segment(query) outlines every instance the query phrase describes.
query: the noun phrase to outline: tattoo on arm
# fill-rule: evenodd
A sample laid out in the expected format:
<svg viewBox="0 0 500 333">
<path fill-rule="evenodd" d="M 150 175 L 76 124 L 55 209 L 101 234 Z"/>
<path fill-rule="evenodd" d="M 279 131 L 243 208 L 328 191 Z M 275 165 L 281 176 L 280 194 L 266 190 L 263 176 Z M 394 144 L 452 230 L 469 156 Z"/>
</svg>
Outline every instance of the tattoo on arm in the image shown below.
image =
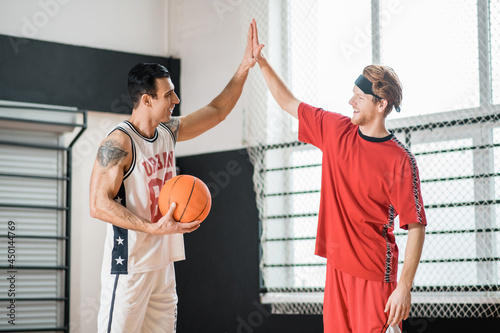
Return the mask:
<svg viewBox="0 0 500 333">
<path fill-rule="evenodd" d="M 97 160 L 101 166 L 106 167 L 110 164 L 115 165 L 122 159 L 129 154 L 117 143 L 112 140 L 108 140 L 102 144 L 99 148 L 97 155 Z"/>
<path fill-rule="evenodd" d="M 170 128 L 176 139 L 176 141 L 178 136 L 179 124 L 180 122 L 179 117 L 171 117 L 170 121 L 164 124 Z"/>
</svg>

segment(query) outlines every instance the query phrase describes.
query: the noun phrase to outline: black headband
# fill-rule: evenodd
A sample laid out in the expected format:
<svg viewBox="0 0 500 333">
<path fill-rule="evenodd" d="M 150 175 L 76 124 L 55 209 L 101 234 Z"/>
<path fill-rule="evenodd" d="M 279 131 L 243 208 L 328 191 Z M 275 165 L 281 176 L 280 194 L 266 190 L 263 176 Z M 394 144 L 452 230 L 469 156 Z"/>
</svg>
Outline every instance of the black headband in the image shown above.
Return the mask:
<svg viewBox="0 0 500 333">
<path fill-rule="evenodd" d="M 359 87 L 365 94 L 369 94 L 376 97 L 380 99 L 384 99 L 383 98 L 375 94 L 372 89 L 373 85 L 373 83 L 367 79 L 364 75 L 360 75 L 355 81 L 355 85 Z M 400 107 L 395 107 L 396 111 L 400 113 Z"/>
<path fill-rule="evenodd" d="M 365 94 L 369 94 L 374 96 L 380 99 L 382 99 L 382 98 L 374 93 L 372 89 L 373 83 L 366 78 L 365 76 L 361 75 L 356 79 L 355 84 L 355 85 L 359 87 Z"/>
</svg>

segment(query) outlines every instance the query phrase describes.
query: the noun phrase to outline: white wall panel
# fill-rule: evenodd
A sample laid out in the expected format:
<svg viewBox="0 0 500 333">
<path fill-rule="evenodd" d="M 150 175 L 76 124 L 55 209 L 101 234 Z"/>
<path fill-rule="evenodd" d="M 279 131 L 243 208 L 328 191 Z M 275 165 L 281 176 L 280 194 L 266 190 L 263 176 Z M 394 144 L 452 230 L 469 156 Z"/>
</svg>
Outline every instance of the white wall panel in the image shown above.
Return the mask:
<svg viewBox="0 0 500 333">
<path fill-rule="evenodd" d="M 161 56 L 168 55 L 167 44 L 168 25 L 166 21 L 167 5 L 167 0 L 67 0 L 25 0 L 21 1 L 4 0 L 0 2 L 0 34 L 22 37 L 54 42 L 127 52 Z"/>
</svg>

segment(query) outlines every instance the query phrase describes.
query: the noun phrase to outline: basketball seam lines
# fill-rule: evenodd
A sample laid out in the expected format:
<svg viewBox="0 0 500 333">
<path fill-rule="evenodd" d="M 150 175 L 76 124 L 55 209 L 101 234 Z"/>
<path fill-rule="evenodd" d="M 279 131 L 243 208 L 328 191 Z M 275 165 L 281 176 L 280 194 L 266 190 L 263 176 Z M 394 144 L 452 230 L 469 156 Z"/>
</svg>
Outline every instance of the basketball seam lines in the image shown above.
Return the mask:
<svg viewBox="0 0 500 333">
<path fill-rule="evenodd" d="M 178 180 L 184 176 L 180 175 L 174 182 L 174 183 L 171 188 L 170 191 L 173 191 L 173 189 Z M 170 196 L 169 197 L 168 205 L 170 208 L 171 203 Z"/>
<path fill-rule="evenodd" d="M 209 197 L 208 196 L 207 194 L 205 205 L 199 214 L 199 215 L 194 218 L 194 221 L 198 219 L 204 212 L 206 207 L 207 207 Z"/>
<path fill-rule="evenodd" d="M 184 214 L 187 208 L 191 197 L 194 190 L 195 184 L 196 184 L 196 180 L 195 178 L 192 186 L 191 192 L 189 196 L 185 206 L 184 209 L 184 210 L 179 220 L 179 222 L 181 221 Z"/>
</svg>

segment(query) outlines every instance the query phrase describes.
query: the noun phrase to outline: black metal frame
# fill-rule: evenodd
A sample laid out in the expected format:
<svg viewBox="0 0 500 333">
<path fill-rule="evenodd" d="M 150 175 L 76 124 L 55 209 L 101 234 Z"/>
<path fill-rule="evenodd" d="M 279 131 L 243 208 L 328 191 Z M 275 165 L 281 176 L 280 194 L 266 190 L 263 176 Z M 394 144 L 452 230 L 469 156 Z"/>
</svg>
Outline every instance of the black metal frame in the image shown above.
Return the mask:
<svg viewBox="0 0 500 333">
<path fill-rule="evenodd" d="M 36 328 L 24 328 L 4 330 L 0 328 L 0 332 L 35 332 L 52 331 L 69 333 L 70 329 L 70 294 L 71 288 L 70 283 L 71 261 L 71 211 L 72 169 L 72 148 L 76 142 L 87 128 L 87 110 L 73 110 L 53 109 L 41 107 L 30 107 L 6 105 L 5 107 L 12 109 L 24 109 L 79 114 L 83 115 L 82 124 L 45 121 L 17 118 L 0 117 L 0 120 L 7 121 L 22 122 L 46 125 L 80 128 L 80 130 L 67 147 L 34 144 L 4 141 L 0 141 L 0 145 L 6 145 L 30 148 L 61 151 L 66 153 L 65 169 L 66 177 L 56 177 L 16 174 L 12 174 L 0 173 L 0 177 L 10 177 L 53 180 L 57 182 L 65 182 L 66 186 L 65 191 L 65 206 L 29 205 L 5 204 L 0 203 L 0 207 L 34 209 L 41 209 L 65 211 L 65 224 L 66 236 L 15 235 L 16 238 L 47 239 L 65 242 L 64 265 L 60 266 L 15 266 L 15 270 L 54 270 L 64 272 L 64 297 L 20 298 L 13 298 L 17 301 L 47 301 L 64 302 L 64 327 Z M 0 298 L 0 301 L 7 301 L 11 298 Z M 7 238 L 7 235 L 0 235 L 0 238 Z M 0 269 L 9 269 L 9 267 L 5 267 L 0 266 Z"/>
<path fill-rule="evenodd" d="M 411 139 L 411 133 L 419 131 L 450 127 L 473 125 L 484 123 L 496 123 L 500 122 L 500 113 L 493 112 L 489 114 L 446 121 L 442 121 L 392 129 L 392 133 L 403 133 L 407 140 Z M 424 205 L 426 209 L 454 207 L 480 206 L 500 204 L 500 200 L 485 200 L 483 201 L 446 203 L 444 204 Z M 444 149 L 419 153 L 415 153 L 414 156 L 477 150 L 499 148 L 500 144 L 492 144 L 488 145 L 472 146 L 458 148 Z M 500 257 L 489 257 L 487 258 L 468 258 L 429 260 L 422 260 L 423 263 L 456 262 L 477 262 L 500 261 Z M 489 174 L 473 175 L 421 180 L 424 183 L 470 179 L 474 179 L 500 176 L 500 173 L 493 173 Z M 323 291 L 323 288 L 266 288 L 261 280 L 260 293 L 273 292 L 304 292 Z M 306 144 L 298 141 L 261 146 L 257 148 L 262 151 L 292 148 L 302 146 L 306 146 Z M 429 234 L 447 234 L 460 233 L 499 232 L 500 228 L 484 228 L 480 229 L 458 230 L 445 230 L 425 233 Z M 262 217 L 265 220 L 270 220 L 318 216 L 317 213 L 305 213 L 301 214 L 290 214 L 267 216 Z M 318 163 L 298 166 L 266 169 L 260 170 L 261 173 L 286 171 L 296 169 L 320 167 Z M 310 191 L 269 193 L 264 193 L 263 197 L 284 196 L 302 194 L 306 194 L 319 193 L 319 189 Z M 305 264 L 297 263 L 295 264 L 276 264 L 270 265 L 262 264 L 263 268 L 272 267 L 292 267 L 315 266 L 327 266 L 324 264 Z M 484 286 L 457 286 L 451 288 L 452 291 L 475 291 L 484 290 Z M 294 237 L 292 238 L 280 238 L 266 239 L 263 241 L 284 241 L 311 240 L 315 237 Z M 413 291 L 432 291 L 436 287 L 415 287 Z M 487 291 L 498 291 L 497 286 L 489 286 Z M 405 235 L 402 233 L 395 233 L 395 235 Z"/>
</svg>

